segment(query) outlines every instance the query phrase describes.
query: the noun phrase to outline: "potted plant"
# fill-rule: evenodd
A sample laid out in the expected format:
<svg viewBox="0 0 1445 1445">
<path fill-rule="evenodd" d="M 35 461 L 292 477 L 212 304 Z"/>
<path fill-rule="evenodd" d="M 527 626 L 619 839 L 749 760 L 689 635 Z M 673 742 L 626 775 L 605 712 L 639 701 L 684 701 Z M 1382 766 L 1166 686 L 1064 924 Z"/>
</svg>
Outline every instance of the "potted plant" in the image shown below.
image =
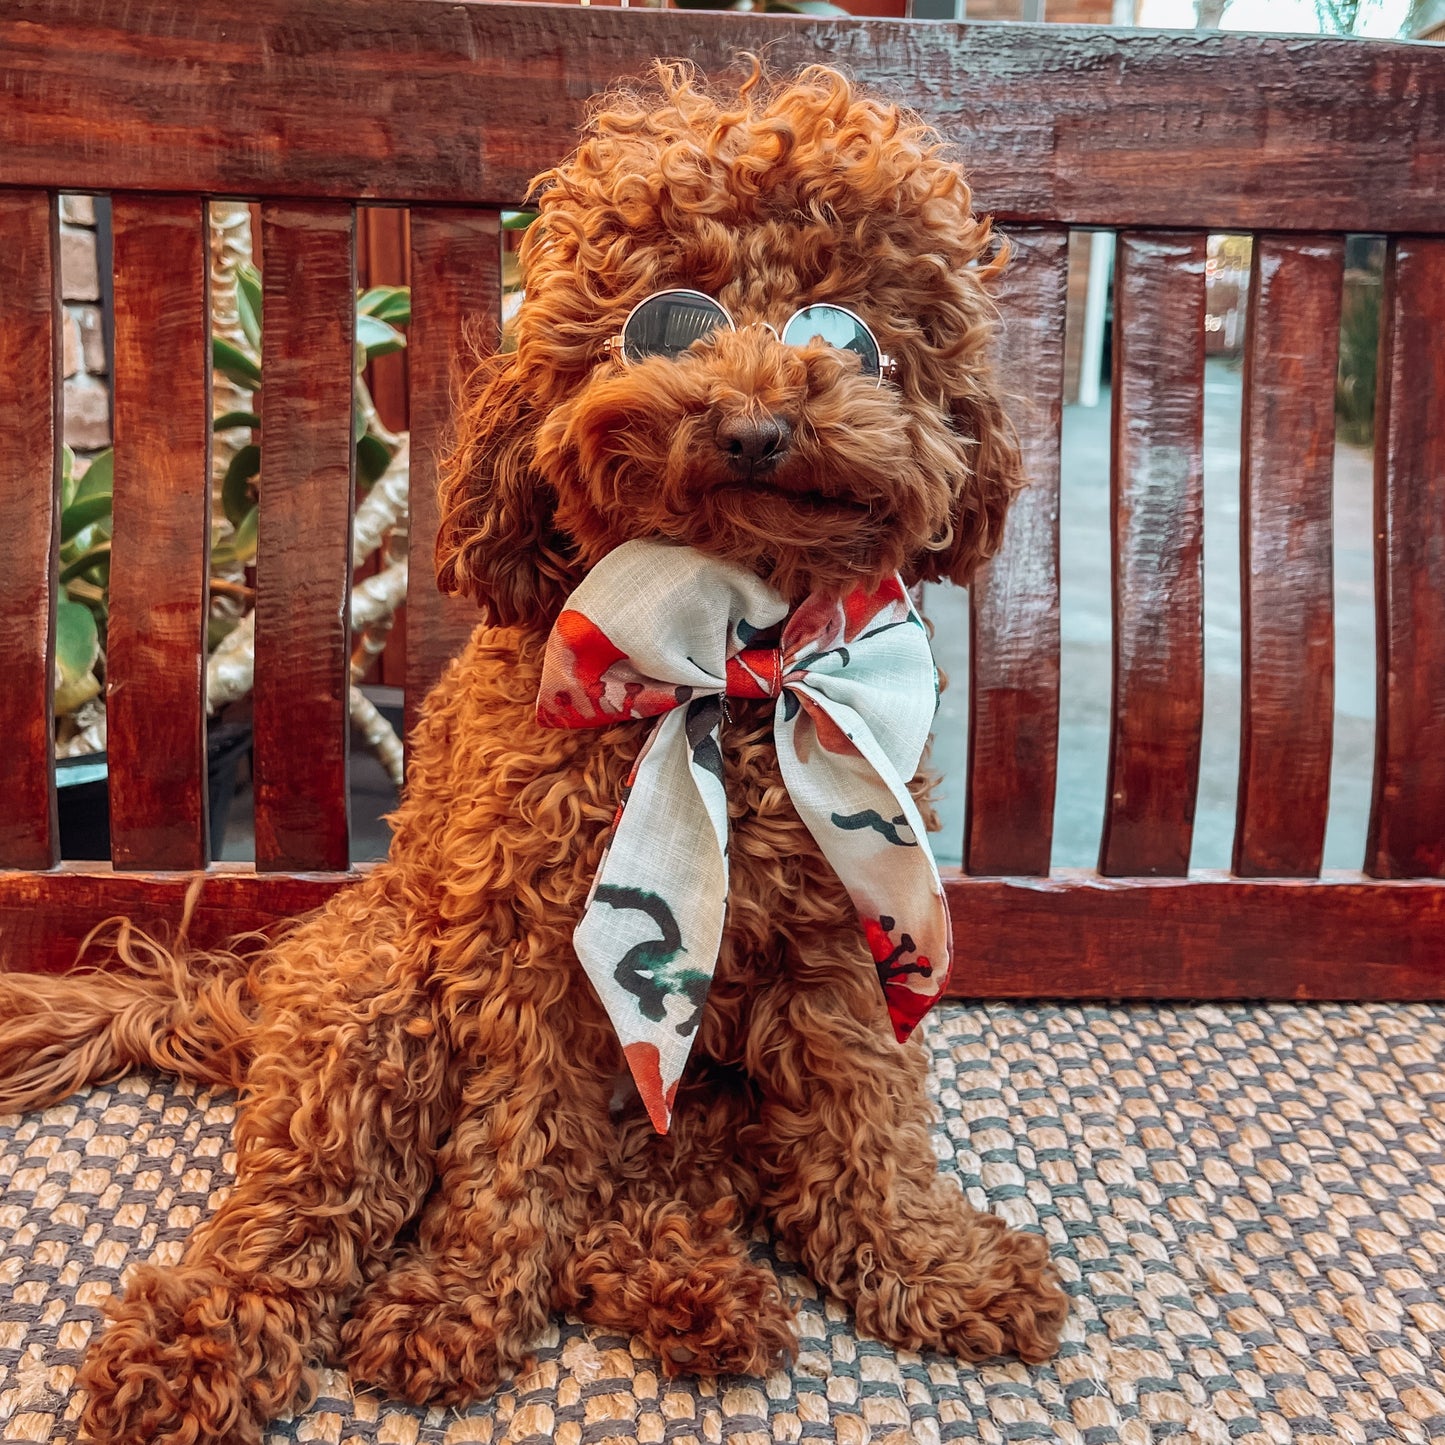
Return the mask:
<svg viewBox="0 0 1445 1445">
<path fill-rule="evenodd" d="M 237 404 L 214 419 L 219 479 L 209 557 L 211 609 L 208 619 L 207 733 L 212 855 L 219 854 L 240 759 L 250 747 L 250 727 L 242 703 L 250 691 L 254 668 L 254 571 L 259 493 L 265 481 L 262 439 L 254 398 L 261 386 L 261 281 L 254 267 L 244 262 L 235 268 L 236 335 L 212 337 L 217 377 L 234 386 Z M 71 858 L 108 857 L 109 837 L 104 691 L 109 589 L 113 452 L 99 453 L 82 476 L 68 447 L 63 455 L 55 710 L 62 855 Z M 410 294 L 405 287 L 375 287 L 358 296 L 354 426 L 357 484 L 362 496 L 354 521 L 353 567 L 381 551 L 383 567 L 353 589 L 352 721 L 399 786 L 403 750 L 394 728 L 355 685 L 381 650 L 406 589 L 408 438 L 382 426 L 362 375 L 370 359 L 405 347 L 403 328 L 410 320 Z"/>
</svg>

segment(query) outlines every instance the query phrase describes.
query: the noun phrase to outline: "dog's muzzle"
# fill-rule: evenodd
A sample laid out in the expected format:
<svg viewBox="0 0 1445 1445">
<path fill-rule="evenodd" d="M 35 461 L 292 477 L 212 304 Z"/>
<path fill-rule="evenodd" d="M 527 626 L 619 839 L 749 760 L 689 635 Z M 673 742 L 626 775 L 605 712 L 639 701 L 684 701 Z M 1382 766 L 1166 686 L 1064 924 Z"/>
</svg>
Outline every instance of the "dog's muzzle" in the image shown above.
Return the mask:
<svg viewBox="0 0 1445 1445">
<path fill-rule="evenodd" d="M 791 448 L 792 426 L 779 416 L 764 414 L 731 416 L 721 421 L 715 431 L 716 444 L 726 459 L 730 469 L 745 477 L 777 466 L 786 456 Z"/>
</svg>

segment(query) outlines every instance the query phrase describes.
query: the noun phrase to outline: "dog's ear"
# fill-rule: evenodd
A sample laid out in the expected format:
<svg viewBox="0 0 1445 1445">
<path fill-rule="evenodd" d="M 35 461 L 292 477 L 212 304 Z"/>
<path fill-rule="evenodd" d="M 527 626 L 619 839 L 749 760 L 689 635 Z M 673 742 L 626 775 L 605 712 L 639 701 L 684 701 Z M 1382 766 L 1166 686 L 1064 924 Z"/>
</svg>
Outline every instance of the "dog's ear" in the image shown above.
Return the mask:
<svg viewBox="0 0 1445 1445">
<path fill-rule="evenodd" d="M 979 566 L 996 552 L 1002 541 L 1006 513 L 1012 499 L 1025 483 L 1017 434 L 989 377 L 985 376 L 971 396 L 952 398 L 949 405 L 955 431 L 962 440 L 966 462 L 956 482 L 949 531 L 937 549 L 924 552 L 916 565 L 916 581 L 949 581 L 967 586 Z"/>
<path fill-rule="evenodd" d="M 555 495 L 533 468 L 533 440 L 538 417 L 519 383 L 515 352 L 484 359 L 470 380 L 458 417 L 454 447 L 444 463 L 439 488 L 440 521 L 435 554 L 438 586 L 444 593 L 460 593 L 477 602 L 493 625 L 513 626 L 554 617 L 575 583 L 568 540 L 554 527 Z"/>
</svg>

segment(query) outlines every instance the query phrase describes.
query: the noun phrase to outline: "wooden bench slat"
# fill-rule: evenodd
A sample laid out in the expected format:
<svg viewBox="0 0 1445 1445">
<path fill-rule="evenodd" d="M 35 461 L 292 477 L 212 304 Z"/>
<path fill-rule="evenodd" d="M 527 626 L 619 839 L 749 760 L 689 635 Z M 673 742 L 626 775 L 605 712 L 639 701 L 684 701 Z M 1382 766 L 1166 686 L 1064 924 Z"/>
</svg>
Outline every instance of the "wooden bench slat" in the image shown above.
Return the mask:
<svg viewBox="0 0 1445 1445">
<path fill-rule="evenodd" d="M 203 866 L 208 857 L 208 804 L 204 701 L 210 509 L 211 377 L 206 216 L 200 199 L 119 195 L 113 199 L 115 325 L 113 546 L 107 652 L 107 724 L 112 862 L 123 868 L 184 869 Z"/>
<path fill-rule="evenodd" d="M 954 920 L 955 958 L 949 997 L 1194 998 L 1440 999 L 1445 996 L 1445 885 L 1429 881 L 1373 881 L 1355 873 L 1328 874 L 1322 879 L 1246 880 L 1219 873 L 1196 874 L 1189 879 L 1106 879 L 1072 870 L 1044 879 L 971 878 L 948 869 L 943 882 Z M 0 873 L 0 934 L 7 955 L 34 970 L 65 971 L 87 931 L 107 918 L 123 913 L 144 928 L 173 928 L 194 875 L 127 873 L 69 868 L 49 873 Z M 266 875 L 223 864 L 206 875 L 188 937 L 198 948 L 219 944 L 241 931 L 272 925 L 321 905 L 356 875 Z"/>
<path fill-rule="evenodd" d="M 826 56 L 945 126 L 977 175 L 979 205 L 1004 220 L 1093 226 L 1427 232 L 1441 225 L 1445 193 L 1445 111 L 1430 100 L 1445 88 L 1445 52 L 1429 46 L 1307 38 L 1045 26 L 959 25 L 576 7 L 567 10 L 389 0 L 261 0 L 239 7 L 225 0 L 54 0 L 0 16 L 0 50 L 13 83 L 0 92 L 0 184 L 183 190 L 263 196 L 306 195 L 507 206 L 521 200 L 530 177 L 571 151 L 587 97 L 621 78 L 643 74 L 654 56 L 687 56 L 709 73 L 726 71 L 740 51 L 762 54 L 779 74 Z"/>
<path fill-rule="evenodd" d="M 263 257 L 262 466 L 258 539 L 254 716 L 256 866 L 263 871 L 345 869 L 349 859 L 349 612 L 354 472 L 352 425 L 356 288 L 353 207 L 344 201 L 267 204 L 262 207 Z"/>
<path fill-rule="evenodd" d="M 1014 275 L 1023 323 L 1004 346 L 1045 405 L 1019 423 L 1040 487 L 1022 500 L 1004 552 L 973 594 L 973 719 L 966 863 L 943 882 L 959 933 L 955 996 L 1445 998 L 1445 248 L 1445 209 L 1445 48 L 1075 28 L 881 24 L 844 19 L 389 0 L 258 0 L 239 10 L 215 0 L 26 0 L 0 12 L 0 544 L 0 722 L 20 784 L 1 799 L 0 870 L 0 967 L 66 967 L 81 934 L 108 915 L 173 921 L 194 878 L 205 884 L 191 937 L 201 946 L 318 904 L 350 880 L 346 785 L 355 203 L 419 207 L 414 559 L 408 714 L 473 617 L 430 587 L 436 459 L 463 316 L 497 311 L 496 208 L 521 201 L 528 178 L 571 151 L 588 96 L 664 54 L 685 54 L 715 74 L 752 48 L 779 74 L 823 54 L 938 123 L 973 172 L 980 208 L 1027 232 L 1033 251 Z M 205 859 L 199 680 L 205 462 L 205 369 L 185 355 L 206 329 L 168 316 L 140 278 L 149 271 L 178 312 L 205 313 L 204 274 L 158 235 L 179 233 L 211 194 L 263 198 L 267 315 L 257 692 L 257 870 L 198 869 Z M 118 538 L 111 665 L 119 868 L 57 867 L 52 730 L 60 311 L 55 190 L 118 187 L 120 293 Z M 1057 408 L 1062 270 L 1069 226 L 1120 230 L 1114 402 L 1114 692 L 1102 871 L 1047 875 L 1058 730 Z M 1364 874 L 1310 876 L 1319 865 L 1329 747 L 1328 357 L 1335 344 L 1340 233 L 1391 233 L 1377 452 L 1379 691 L 1375 797 Z M 1245 445 L 1245 725 L 1234 863 L 1242 876 L 1186 872 L 1202 731 L 1202 277 L 1206 228 L 1261 234 Z M 141 341 L 189 378 L 140 395 Z M 182 631 L 197 645 L 172 669 Z"/>
<path fill-rule="evenodd" d="M 322 906 L 338 887 L 355 880 L 356 874 L 311 874 L 259 873 L 242 864 L 222 863 L 205 872 L 118 872 L 91 864 L 67 863 L 51 872 L 0 872 L 0 973 L 9 968 L 60 973 L 75 967 L 79 945 L 90 931 L 108 919 L 124 916 L 159 939 L 174 938 L 190 886 L 200 877 L 203 885 L 186 939 L 195 948 L 218 947 L 239 935 L 270 926 Z"/>
<path fill-rule="evenodd" d="M 50 868 L 59 856 L 54 751 L 55 580 L 59 530 L 60 301 L 57 216 L 54 198 L 42 191 L 0 191 L 0 439 L 0 533 L 5 551 L 0 580 L 0 732 L 6 756 L 5 783 L 0 789 L 0 868 Z"/>
<path fill-rule="evenodd" d="M 1203 701 L 1202 543 L 1203 513 L 1203 338 L 1205 237 L 1199 233 L 1158 233 L 1119 236 L 1114 305 L 1111 498 L 1113 525 L 1113 688 L 1108 777 L 1099 871 L 1107 876 L 1183 875 L 1188 869 L 1201 744 Z"/>
<path fill-rule="evenodd" d="M 1180 878 L 1105 878 L 1067 869 L 1046 880 L 945 878 L 956 949 L 951 995 L 979 998 L 1230 999 L 1445 999 L 1445 885 L 1418 882 L 1374 883 L 1357 873 L 1329 873 L 1322 879 L 1241 879 L 1212 870 Z"/>
<path fill-rule="evenodd" d="M 1242 440 L 1241 553 L 1242 706 L 1239 793 L 1232 868 L 1241 876 L 1313 876 L 1321 867 L 1328 811 L 1333 723 L 1334 653 L 1332 515 L 1336 382 L 1344 245 L 1340 237 L 1265 235 L 1254 240 L 1244 375 Z"/>
<path fill-rule="evenodd" d="M 410 563 L 407 598 L 406 730 L 409 737 L 420 705 L 450 659 L 459 653 L 480 618 L 476 606 L 465 598 L 445 596 L 437 589 L 433 556 L 439 522 L 438 461 L 449 445 L 453 406 L 475 345 L 494 349 L 500 338 L 501 292 L 500 215 L 494 210 L 415 208 L 411 215 L 412 320 L 409 337 L 411 396 Z"/>
<path fill-rule="evenodd" d="M 964 867 L 970 874 L 1048 874 L 1050 864 L 1058 743 L 1060 655 L 1059 586 L 1059 494 L 1068 236 L 1063 228 L 1014 229 L 1008 233 L 1013 250 L 1000 293 L 999 375 L 1020 440 L 1029 485 L 1010 508 L 1002 549 L 974 580 L 970 590 L 970 709 Z"/>
<path fill-rule="evenodd" d="M 1376 428 L 1375 506 L 1377 621 L 1377 703 L 1375 776 L 1365 866 L 1376 877 L 1445 876 L 1445 420 L 1445 238 L 1393 238 L 1387 259 Z"/>
</svg>

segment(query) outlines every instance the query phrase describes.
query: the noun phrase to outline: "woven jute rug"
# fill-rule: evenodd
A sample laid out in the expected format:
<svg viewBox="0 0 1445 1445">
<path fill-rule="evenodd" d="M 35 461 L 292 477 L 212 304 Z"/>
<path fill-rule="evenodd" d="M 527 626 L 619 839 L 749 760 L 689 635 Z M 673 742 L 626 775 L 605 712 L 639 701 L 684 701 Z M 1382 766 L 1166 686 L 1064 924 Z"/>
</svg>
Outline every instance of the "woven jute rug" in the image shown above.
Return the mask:
<svg viewBox="0 0 1445 1445">
<path fill-rule="evenodd" d="M 631 1341 L 561 1321 L 540 1345 L 537 1367 L 491 1400 L 463 1412 L 404 1409 L 328 1371 L 316 1406 L 274 1428 L 270 1441 L 601 1445 L 605 1442 L 939 1441 L 1230 1442 L 1445 1440 L 1445 1008 L 1431 1006 L 1164 1008 L 945 1006 L 926 1025 L 939 1115 L 936 1150 L 974 1203 L 1048 1236 L 1076 1303 L 1061 1352 L 1046 1366 L 965 1366 L 945 1356 L 898 1353 L 856 1333 L 847 1313 L 780 1258 L 779 1276 L 801 1301 L 802 1350 L 796 1368 L 765 1379 L 665 1380 Z M 137 1076 L 28 1117 L 0 1117 L 0 1440 L 73 1440 L 80 1403 L 72 1384 L 101 1302 L 135 1261 L 177 1259 L 187 1234 L 231 1181 L 233 1100 Z"/>
</svg>

